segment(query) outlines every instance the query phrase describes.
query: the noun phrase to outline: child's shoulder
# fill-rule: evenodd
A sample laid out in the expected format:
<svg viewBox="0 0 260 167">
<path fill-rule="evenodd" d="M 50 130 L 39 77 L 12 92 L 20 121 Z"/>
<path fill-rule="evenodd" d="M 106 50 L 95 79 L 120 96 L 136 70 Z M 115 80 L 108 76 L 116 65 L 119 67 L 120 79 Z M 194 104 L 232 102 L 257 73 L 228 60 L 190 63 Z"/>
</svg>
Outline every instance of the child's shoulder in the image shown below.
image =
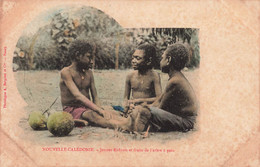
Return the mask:
<svg viewBox="0 0 260 167">
<path fill-rule="evenodd" d="M 94 78 L 93 71 L 89 69 L 85 71 L 85 75 L 87 76 L 91 76 L 89 77 Z"/>
<path fill-rule="evenodd" d="M 127 77 L 130 78 L 135 75 L 137 75 L 137 70 L 132 70 L 127 73 Z"/>
<path fill-rule="evenodd" d="M 89 69 L 85 71 L 86 74 L 90 74 L 93 75 L 93 71 Z"/>
<path fill-rule="evenodd" d="M 152 70 L 150 71 L 152 75 L 157 76 L 161 75 L 158 73 L 160 72 L 154 71 L 156 70 Z"/>
<path fill-rule="evenodd" d="M 61 69 L 60 73 L 62 74 L 66 74 L 69 73 L 69 67 L 63 67 L 65 68 Z"/>
<path fill-rule="evenodd" d="M 72 77 L 69 67 L 63 67 L 65 68 L 61 69 L 60 73 L 60 77 L 63 79 L 67 78 L 67 79 L 71 77 Z"/>
<path fill-rule="evenodd" d="M 179 74 L 177 75 L 176 75 L 170 79 L 169 78 L 168 84 L 171 85 L 177 86 L 180 87 L 189 87 L 190 85 L 190 83 L 189 82 L 183 74 Z"/>
<path fill-rule="evenodd" d="M 150 70 L 148 74 L 149 76 L 150 77 L 154 79 L 156 79 L 160 78 L 160 74 L 156 71 L 154 70 Z"/>
<path fill-rule="evenodd" d="M 181 83 L 183 80 L 183 76 L 178 74 L 177 74 L 173 75 L 173 76 L 169 78 L 168 83 L 171 84 L 181 84 Z"/>
</svg>

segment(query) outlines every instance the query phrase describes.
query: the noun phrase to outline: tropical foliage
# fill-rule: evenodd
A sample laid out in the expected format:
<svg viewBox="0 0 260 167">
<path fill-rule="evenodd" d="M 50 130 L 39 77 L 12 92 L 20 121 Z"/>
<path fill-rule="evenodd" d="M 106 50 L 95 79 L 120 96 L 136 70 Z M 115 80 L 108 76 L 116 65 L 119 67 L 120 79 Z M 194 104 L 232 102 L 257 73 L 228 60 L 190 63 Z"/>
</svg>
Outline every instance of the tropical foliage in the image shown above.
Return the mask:
<svg viewBox="0 0 260 167">
<path fill-rule="evenodd" d="M 119 69 L 131 68 L 131 56 L 137 46 L 143 43 L 149 43 L 153 45 L 157 48 L 157 56 L 158 60 L 155 68 L 159 68 L 159 63 L 160 57 L 168 45 L 177 42 L 184 42 L 190 50 L 192 55 L 189 63 L 186 67 L 191 68 L 198 67 L 200 59 L 199 50 L 198 29 L 184 28 L 157 28 L 135 29 L 123 29 L 116 21 L 105 14 L 101 11 L 90 7 L 84 7 L 73 11 L 69 10 L 64 10 L 54 14 L 48 25 L 42 27 L 34 34 L 32 36 L 24 35 L 18 41 L 14 55 L 14 63 L 18 65 L 18 70 L 47 69 L 45 70 L 60 69 L 70 64 L 70 60 L 68 54 L 68 48 L 71 42 L 77 39 L 86 39 L 92 42 L 96 47 L 96 51 L 94 68 L 101 69 Z"/>
</svg>

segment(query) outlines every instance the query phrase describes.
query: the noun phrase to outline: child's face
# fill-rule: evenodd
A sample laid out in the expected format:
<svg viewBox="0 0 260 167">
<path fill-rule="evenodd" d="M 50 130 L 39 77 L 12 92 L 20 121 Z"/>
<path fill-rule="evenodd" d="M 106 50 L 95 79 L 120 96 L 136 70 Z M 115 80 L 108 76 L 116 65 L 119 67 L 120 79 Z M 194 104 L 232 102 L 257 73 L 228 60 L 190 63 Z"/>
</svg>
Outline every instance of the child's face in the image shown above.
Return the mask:
<svg viewBox="0 0 260 167">
<path fill-rule="evenodd" d="M 87 67 L 87 69 L 92 68 L 93 62 L 93 55 L 90 53 L 88 52 L 83 55 L 80 55 L 79 60 L 80 63 Z"/>
<path fill-rule="evenodd" d="M 162 72 L 167 73 L 169 72 L 169 60 L 167 56 L 167 50 L 166 50 L 161 57 L 160 66 Z"/>
<path fill-rule="evenodd" d="M 143 50 L 139 50 L 137 49 L 132 56 L 132 68 L 133 66 L 134 70 L 137 70 L 141 68 L 146 65 L 145 59 L 144 56 L 144 52 Z"/>
</svg>

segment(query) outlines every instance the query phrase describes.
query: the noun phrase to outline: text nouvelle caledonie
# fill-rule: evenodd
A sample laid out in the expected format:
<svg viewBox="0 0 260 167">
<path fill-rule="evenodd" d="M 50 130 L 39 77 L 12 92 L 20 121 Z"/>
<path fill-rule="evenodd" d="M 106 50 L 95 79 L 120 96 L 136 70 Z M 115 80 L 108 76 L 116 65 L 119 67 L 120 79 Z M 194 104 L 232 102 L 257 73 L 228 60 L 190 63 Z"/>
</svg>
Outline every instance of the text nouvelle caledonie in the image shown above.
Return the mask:
<svg viewBox="0 0 260 167">
<path fill-rule="evenodd" d="M 85 152 L 159 152 L 163 153 L 163 152 L 167 153 L 174 152 L 176 151 L 172 149 L 164 149 L 150 148 L 140 149 L 132 148 L 134 149 L 120 148 L 101 148 L 97 149 L 91 148 L 71 147 L 42 147 L 42 151 L 72 151 L 76 152 L 80 151 Z"/>
</svg>

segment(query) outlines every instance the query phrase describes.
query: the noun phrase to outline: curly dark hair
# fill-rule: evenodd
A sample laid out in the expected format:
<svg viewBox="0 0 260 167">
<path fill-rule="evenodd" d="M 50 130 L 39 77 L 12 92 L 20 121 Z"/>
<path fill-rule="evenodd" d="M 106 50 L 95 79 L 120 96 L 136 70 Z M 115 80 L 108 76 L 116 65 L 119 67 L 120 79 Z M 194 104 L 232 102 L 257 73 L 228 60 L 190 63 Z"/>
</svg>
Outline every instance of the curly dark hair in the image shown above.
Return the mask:
<svg viewBox="0 0 260 167">
<path fill-rule="evenodd" d="M 68 53 L 71 60 L 74 61 L 76 60 L 76 58 L 88 52 L 91 53 L 93 53 L 94 48 L 92 44 L 88 41 L 84 40 L 76 40 L 74 41 L 70 44 Z"/>
<path fill-rule="evenodd" d="M 184 44 L 176 43 L 175 44 L 169 45 L 166 50 L 166 56 L 170 56 L 171 58 L 170 67 L 171 65 L 174 69 L 179 71 L 183 69 L 187 63 L 189 59 L 189 53 L 187 49 Z"/>
<path fill-rule="evenodd" d="M 143 44 L 137 47 L 139 48 L 136 49 L 140 50 L 143 50 L 144 52 L 144 57 L 145 61 L 150 61 L 151 63 L 152 64 L 148 65 L 148 68 L 153 68 L 155 64 L 156 58 L 156 49 L 153 45 L 147 44 Z"/>
</svg>

